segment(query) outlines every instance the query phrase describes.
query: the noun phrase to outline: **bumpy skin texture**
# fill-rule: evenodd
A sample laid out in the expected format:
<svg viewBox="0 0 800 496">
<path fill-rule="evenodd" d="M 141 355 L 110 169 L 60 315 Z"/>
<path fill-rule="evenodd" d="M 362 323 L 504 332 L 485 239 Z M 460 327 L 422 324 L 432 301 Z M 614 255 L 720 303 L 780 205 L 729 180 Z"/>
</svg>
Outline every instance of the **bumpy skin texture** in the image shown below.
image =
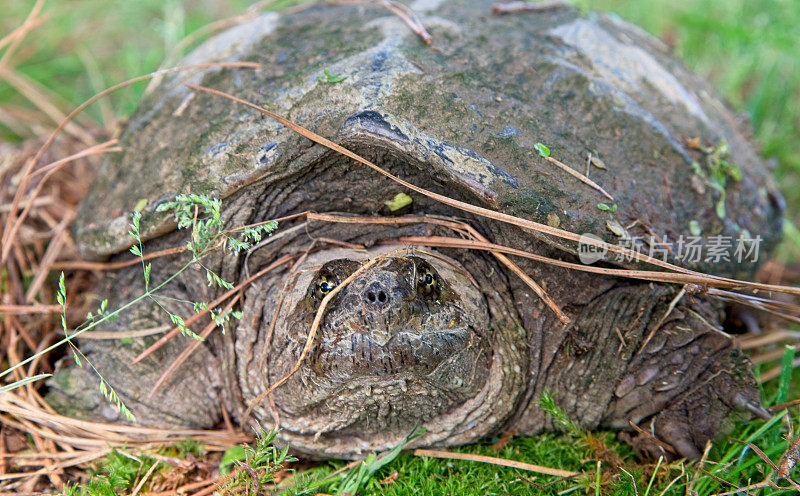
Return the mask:
<svg viewBox="0 0 800 496">
<path fill-rule="evenodd" d="M 136 367 L 127 363 L 156 339 L 81 342 L 82 348 L 144 424 L 208 428 L 221 420 L 223 408 L 240 424 L 281 425 L 281 437 L 298 451 L 320 457 L 355 457 L 396 445 L 417 425 L 428 432 L 413 442 L 420 447 L 462 444 L 509 429 L 532 434 L 554 427 L 535 402 L 548 390 L 571 418 L 588 428 L 607 427 L 631 431 L 631 421 L 673 447 L 674 455 L 693 457 L 742 410 L 758 411 L 758 392 L 747 362 L 721 331 L 724 312 L 715 301 L 685 294 L 668 313 L 678 289 L 577 272 L 525 260 L 516 260 L 565 310 L 574 322 L 565 328 L 520 279 L 486 253 L 416 248 L 388 257 L 344 287 L 327 309 L 308 357 L 290 380 L 244 418 L 248 403 L 289 371 L 299 356 L 324 284 L 338 284 L 366 260 L 391 250 L 381 244 L 408 235 L 453 235 L 451 231 L 428 224 L 334 224 L 293 220 L 282 224 L 278 236 L 246 257 L 215 253 L 203 262 L 228 280 L 238 283 L 283 255 L 315 249 L 299 267 L 281 267 L 247 287 L 240 304 L 245 318 L 209 338 L 153 398 L 147 392 L 188 341 L 179 338 Z M 609 237 L 598 194 L 539 158 L 534 143 L 545 142 L 555 157 L 578 168 L 589 152 L 605 160 L 610 170 L 591 173 L 620 205 L 615 218 L 675 239 L 696 219 L 706 234 L 762 236 L 761 259 L 779 237 L 780 199 L 740 125 L 709 88 L 668 56 L 659 43 L 620 21 L 559 8 L 546 13 L 493 17 L 488 2 L 447 2 L 421 17 L 435 39 L 429 48 L 398 19 L 381 8 L 317 6 L 293 13 L 270 14 L 224 34 L 200 48 L 187 62 L 252 59 L 264 64 L 261 70 L 213 70 L 190 77 L 270 108 L 347 147 L 421 187 L 461 200 L 571 230 Z M 383 204 L 401 191 L 394 183 L 306 140 L 251 110 L 199 93 L 186 105 L 190 92 L 174 77 L 144 102 L 123 137 L 127 152 L 105 165 L 76 225 L 76 237 L 87 255 L 123 257 L 129 212 L 145 197 L 146 252 L 182 244 L 184 235 L 153 209 L 160 201 L 186 191 L 223 196 L 226 225 L 245 225 L 307 210 L 369 216 L 390 214 Z M 415 194 L 406 215 L 460 216 L 494 242 L 574 262 L 574 245 L 461 213 Z M 721 219 L 714 210 L 720 197 L 691 189 L 692 161 L 703 158 L 682 144 L 687 135 L 713 144 L 726 140 L 743 177 L 726 188 L 727 215 Z M 55 376 L 52 398 L 62 410 L 109 420 L 118 416 L 98 395 L 95 378 L 81 369 L 64 368 Z M 134 268 L 108 275 L 100 292 L 116 308 L 144 289 Z M 220 293 L 205 286 L 204 271 L 190 269 L 181 275 L 169 295 L 194 301 L 210 301 Z M 147 302 L 101 330 L 150 328 L 168 321 L 156 304 Z M 698 267 L 722 274 L 753 275 L 756 264 L 702 264 Z M 183 255 L 154 261 L 152 280 L 164 278 L 187 261 Z M 642 453 L 661 454 L 661 448 L 640 435 L 630 440 Z M 346 250 L 315 240 L 331 239 L 368 246 L 370 251 Z M 331 85 L 316 81 L 323 68 L 349 77 Z M 172 312 L 189 315 L 190 306 L 165 299 Z M 418 277 L 428 272 L 437 287 L 430 293 Z M 271 331 L 281 293 L 285 296 Z"/>
</svg>

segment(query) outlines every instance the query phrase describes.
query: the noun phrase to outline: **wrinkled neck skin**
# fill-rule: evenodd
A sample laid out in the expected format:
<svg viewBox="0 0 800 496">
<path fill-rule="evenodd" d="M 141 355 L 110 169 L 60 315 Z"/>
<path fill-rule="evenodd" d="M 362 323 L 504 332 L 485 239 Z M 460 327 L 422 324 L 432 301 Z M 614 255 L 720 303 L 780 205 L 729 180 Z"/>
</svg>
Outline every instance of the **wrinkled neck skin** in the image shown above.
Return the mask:
<svg viewBox="0 0 800 496">
<path fill-rule="evenodd" d="M 272 425 L 279 418 L 282 438 L 298 451 L 314 456 L 351 458 L 394 447 L 418 427 L 427 430 L 415 443 L 421 445 L 454 445 L 475 441 L 500 429 L 514 413 L 527 384 L 526 336 L 514 309 L 479 273 L 477 278 L 457 262 L 426 247 L 388 254 L 396 248 L 380 248 L 367 251 L 331 249 L 315 253 L 283 279 L 286 290 L 272 337 L 267 336 L 277 298 L 275 288 L 253 287 L 250 292 L 267 291 L 269 295 L 258 327 L 253 356 L 258 357 L 265 345 L 269 351 L 264 368 L 250 367 L 242 387 L 244 404 L 287 375 L 298 361 L 323 298 L 370 259 L 383 258 L 340 288 L 327 305 L 310 349 L 299 370 L 252 413 L 261 424 Z"/>
</svg>

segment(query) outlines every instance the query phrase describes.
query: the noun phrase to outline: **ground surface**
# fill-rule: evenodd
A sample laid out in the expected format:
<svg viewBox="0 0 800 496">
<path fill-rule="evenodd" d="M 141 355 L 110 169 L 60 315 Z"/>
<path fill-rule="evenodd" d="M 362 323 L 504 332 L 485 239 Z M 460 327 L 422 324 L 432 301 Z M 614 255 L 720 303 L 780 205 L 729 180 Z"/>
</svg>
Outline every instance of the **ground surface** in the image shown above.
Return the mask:
<svg viewBox="0 0 800 496">
<path fill-rule="evenodd" d="M 696 0 L 672 1 L 576 0 L 581 7 L 614 12 L 664 39 L 694 69 L 710 79 L 738 110 L 748 113 L 765 156 L 775 159 L 777 175 L 789 203 L 788 218 L 800 224 L 800 90 L 800 12 L 796 0 Z M 33 79 L 59 108 L 67 111 L 106 86 L 155 69 L 182 38 L 209 22 L 239 13 L 250 3 L 243 0 L 194 2 L 169 0 L 114 1 L 86 0 L 79 2 L 48 2 L 44 10 L 51 18 L 32 34 L 10 62 L 19 72 Z M 732 489 L 692 466 L 661 464 L 649 487 L 655 464 L 635 464 L 627 448 L 619 444 L 611 433 L 589 438 L 575 435 L 549 435 L 533 438 L 516 438 L 502 448 L 492 447 L 492 441 L 460 450 L 592 474 L 577 481 L 562 481 L 540 491 L 518 476 L 543 484 L 557 479 L 512 469 L 460 461 L 437 460 L 404 454 L 381 470 L 364 485 L 364 493 L 408 494 L 501 494 L 560 493 L 659 494 L 685 469 L 688 475 L 677 480 L 667 494 L 685 494 L 687 484 L 701 495 Z M 710 460 L 723 460 L 730 465 L 707 464 L 704 468 L 739 487 L 762 480 L 769 469 L 755 454 L 727 441 L 712 448 Z M 54 124 L 46 119 L 3 110 L 32 108 L 17 89 L 5 83 L 0 74 L 0 136 L 11 141 L 30 140 L 38 129 L 50 129 Z M 88 110 L 88 119 L 104 127 L 131 112 L 145 87 L 146 83 L 128 88 Z M 749 436 L 776 462 L 785 449 L 780 421 L 765 430 L 761 421 L 740 426 L 735 434 L 742 440 Z M 0 37 L 20 25 L 32 6 L 32 1 L 7 2 L 0 23 Z M 767 404 L 773 404 L 777 396 L 799 397 L 797 385 L 779 392 L 776 379 L 765 386 Z M 789 242 L 780 250 L 785 262 L 797 262 L 797 231 L 789 228 Z M 317 477 L 345 464 L 325 463 L 310 469 Z M 130 493 L 135 482 L 134 478 L 113 490 Z M 603 463 L 599 486 L 594 475 L 598 458 Z M 98 468 L 101 474 L 114 466 L 112 462 Z M 322 492 L 336 492 L 336 486 L 323 486 Z M 770 489 L 764 494 L 778 494 Z"/>
</svg>

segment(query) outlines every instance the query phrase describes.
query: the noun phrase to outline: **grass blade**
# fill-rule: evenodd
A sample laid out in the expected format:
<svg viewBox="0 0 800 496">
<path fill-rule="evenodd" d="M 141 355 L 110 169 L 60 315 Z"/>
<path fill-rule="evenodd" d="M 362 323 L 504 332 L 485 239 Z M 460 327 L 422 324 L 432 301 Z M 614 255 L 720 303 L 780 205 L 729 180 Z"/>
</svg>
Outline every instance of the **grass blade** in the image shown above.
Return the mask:
<svg viewBox="0 0 800 496">
<path fill-rule="evenodd" d="M 0 387 L 0 393 L 12 390 L 30 383 L 35 382 L 48 377 L 52 376 L 52 374 L 39 374 L 34 376 L 28 377 Z"/>
</svg>

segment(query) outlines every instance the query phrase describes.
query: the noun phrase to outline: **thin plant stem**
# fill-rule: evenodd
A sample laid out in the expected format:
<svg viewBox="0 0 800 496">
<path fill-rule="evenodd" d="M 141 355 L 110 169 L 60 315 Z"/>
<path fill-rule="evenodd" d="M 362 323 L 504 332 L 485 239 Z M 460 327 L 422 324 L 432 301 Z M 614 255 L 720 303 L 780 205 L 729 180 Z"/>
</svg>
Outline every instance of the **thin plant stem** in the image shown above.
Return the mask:
<svg viewBox="0 0 800 496">
<path fill-rule="evenodd" d="M 192 260 L 153 289 L 146 292 L 127 303 L 111 313 L 81 329 L 76 330 L 72 335 L 66 335 L 64 338 L 39 352 L 0 373 L 1 378 L 41 356 L 67 343 L 71 344 L 71 340 L 83 333 L 110 319 L 143 300 L 152 297 L 153 294 L 165 286 L 181 274 L 193 264 L 195 260 Z"/>
</svg>

